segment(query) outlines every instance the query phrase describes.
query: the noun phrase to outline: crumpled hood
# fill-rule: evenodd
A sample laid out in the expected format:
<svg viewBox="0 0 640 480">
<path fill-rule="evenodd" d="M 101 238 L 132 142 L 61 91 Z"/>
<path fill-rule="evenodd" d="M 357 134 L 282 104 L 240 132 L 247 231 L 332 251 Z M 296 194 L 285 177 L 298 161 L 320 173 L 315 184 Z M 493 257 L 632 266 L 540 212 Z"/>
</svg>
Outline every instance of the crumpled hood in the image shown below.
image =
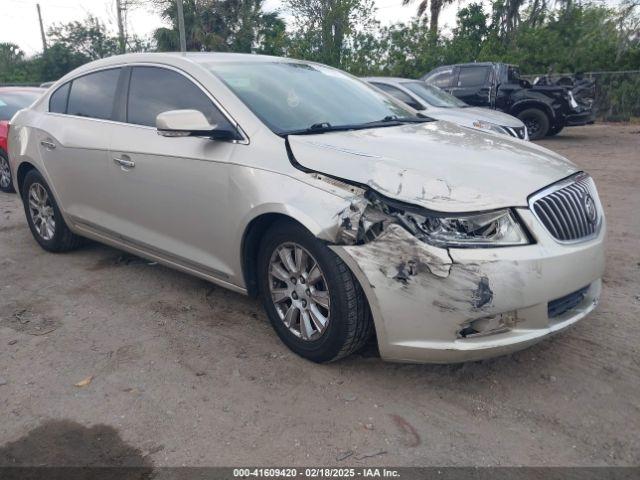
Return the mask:
<svg viewBox="0 0 640 480">
<path fill-rule="evenodd" d="M 557 154 L 531 143 L 526 143 L 503 136 L 487 134 L 446 122 L 439 121 L 428 123 L 312 135 L 289 135 L 288 140 L 295 159 L 302 166 L 315 171 L 368 186 L 386 196 L 433 210 L 448 212 L 463 212 L 508 207 L 526 206 L 530 194 L 577 171 L 576 166 Z"/>
<path fill-rule="evenodd" d="M 468 126 L 473 126 L 473 122 L 480 120 L 503 126 L 512 127 L 524 127 L 524 123 L 515 117 L 502 112 L 478 107 L 467 107 L 465 108 L 444 108 L 430 109 L 423 112 L 427 115 L 437 119 L 450 121 Z"/>
</svg>

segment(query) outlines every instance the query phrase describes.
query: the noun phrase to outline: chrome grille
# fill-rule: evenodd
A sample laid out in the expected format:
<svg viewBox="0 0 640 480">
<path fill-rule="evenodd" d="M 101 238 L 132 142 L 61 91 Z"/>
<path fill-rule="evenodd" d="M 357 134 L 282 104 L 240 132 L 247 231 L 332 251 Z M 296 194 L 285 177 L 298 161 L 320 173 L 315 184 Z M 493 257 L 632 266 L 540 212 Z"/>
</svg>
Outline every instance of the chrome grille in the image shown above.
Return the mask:
<svg viewBox="0 0 640 480">
<path fill-rule="evenodd" d="M 588 175 L 581 173 L 554 185 L 531 198 L 530 203 L 533 212 L 554 238 L 560 241 L 567 242 L 584 240 L 597 234 L 601 221 L 601 208 L 594 182 Z"/>
</svg>

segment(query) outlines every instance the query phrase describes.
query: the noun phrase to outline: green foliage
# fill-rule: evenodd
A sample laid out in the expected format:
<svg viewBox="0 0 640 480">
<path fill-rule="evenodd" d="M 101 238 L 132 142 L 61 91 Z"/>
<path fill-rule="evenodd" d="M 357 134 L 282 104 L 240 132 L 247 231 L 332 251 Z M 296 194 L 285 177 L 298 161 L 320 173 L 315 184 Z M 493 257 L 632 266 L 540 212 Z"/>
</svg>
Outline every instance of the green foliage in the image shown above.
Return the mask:
<svg viewBox="0 0 640 480">
<path fill-rule="evenodd" d="M 285 24 L 277 13 L 266 13 L 263 9 L 264 0 L 184 0 L 183 5 L 187 51 L 212 51 L 283 54 L 285 42 Z M 160 28 L 153 32 L 158 51 L 179 51 L 177 11 L 175 0 L 156 0 L 163 17 L 171 22 L 172 28 Z"/>
<path fill-rule="evenodd" d="M 0 82 L 7 83 L 20 83 L 30 81 L 31 74 L 29 62 L 26 62 L 24 52 L 20 49 L 18 45 L 11 43 L 0 43 Z"/>
<path fill-rule="evenodd" d="M 342 68 L 356 75 L 390 75 L 416 78 L 440 65 L 478 61 L 496 61 L 518 64 L 524 74 L 559 72 L 640 70 L 640 0 L 624 0 L 618 8 L 610 8 L 601 3 L 581 3 L 568 0 L 493 0 L 489 9 L 481 2 L 468 4 L 457 12 L 456 27 L 448 34 L 435 35 L 439 12 L 448 0 L 421 0 L 418 4 L 422 14 L 410 21 L 382 27 L 376 22 L 374 0 L 283 0 L 292 18 L 288 30 L 279 12 L 264 12 L 264 0 L 184 0 L 184 9 L 188 51 L 249 52 L 309 59 Z M 27 58 L 18 45 L 8 43 L 0 44 L 0 83 L 33 83 L 57 79 L 83 63 L 118 53 L 118 41 L 97 18 L 89 16 L 83 21 L 54 26 L 48 31 L 49 49 L 42 54 Z M 612 118 L 640 114 L 640 75 L 616 76 L 598 77 L 602 112 Z M 171 28 L 158 28 L 153 35 L 156 46 L 159 51 L 178 51 L 177 16 L 175 0 L 153 0 Z M 127 40 L 128 51 L 147 51 L 151 49 L 150 42 L 134 37 Z"/>
<path fill-rule="evenodd" d="M 365 74 L 382 74 L 417 78 L 439 65 L 477 61 L 490 61 L 505 62 L 519 65 L 523 74 L 558 72 L 640 69 L 640 36 L 633 20 L 637 15 L 627 10 L 623 13 L 597 4 L 576 4 L 556 10 L 540 9 L 540 1 L 534 3 L 515 20 L 505 20 L 513 4 L 504 5 L 503 0 L 497 0 L 491 15 L 480 3 L 471 3 L 457 12 L 457 23 L 450 35 L 429 40 L 430 28 L 419 19 L 382 28 L 366 44 L 373 52 L 350 54 L 348 58 L 370 58 L 368 62 L 355 62 L 354 72 Z"/>
<path fill-rule="evenodd" d="M 361 54 L 353 49 L 363 43 L 370 47 L 373 46 L 364 40 L 368 34 L 377 25 L 374 19 L 375 8 L 373 0 L 285 0 L 285 4 L 292 15 L 294 31 L 289 41 L 288 55 L 297 58 L 312 60 L 338 67 L 343 67 L 343 57 L 355 57 Z"/>
<path fill-rule="evenodd" d="M 94 60 L 117 54 L 118 52 L 118 42 L 117 37 L 109 35 L 104 24 L 97 18 L 89 14 L 83 22 L 76 21 L 51 27 L 48 32 L 48 36 L 50 43 L 75 54 L 84 56 L 90 60 Z"/>
</svg>

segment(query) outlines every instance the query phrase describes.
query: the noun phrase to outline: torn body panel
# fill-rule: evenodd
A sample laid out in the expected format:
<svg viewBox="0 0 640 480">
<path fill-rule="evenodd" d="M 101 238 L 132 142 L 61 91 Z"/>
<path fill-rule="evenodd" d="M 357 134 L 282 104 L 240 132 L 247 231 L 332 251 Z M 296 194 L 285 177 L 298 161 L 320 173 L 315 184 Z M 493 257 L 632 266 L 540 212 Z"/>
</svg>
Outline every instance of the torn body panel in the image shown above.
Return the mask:
<svg viewBox="0 0 640 480">
<path fill-rule="evenodd" d="M 555 241 L 527 207 L 508 210 L 536 241 L 498 248 L 457 248 L 437 243 L 420 207 L 390 199 L 363 185 L 352 186 L 348 182 L 328 177 L 333 186 L 344 190 L 344 202 L 336 212 L 329 228 L 331 248 L 342 258 L 357 278 L 367 297 L 374 321 L 380 351 L 383 358 L 394 361 L 446 363 L 472 361 L 520 350 L 575 323 L 594 309 L 599 297 L 604 266 L 604 225 L 597 238 L 572 245 L 562 245 Z M 582 292 L 577 303 L 557 317 L 549 313 L 548 303 L 576 291 Z M 329 181 L 323 174 L 311 173 L 319 180 Z M 432 213 L 438 219 L 447 219 L 452 216 Z"/>
<path fill-rule="evenodd" d="M 536 227 L 534 219 L 526 209 L 519 213 L 532 228 L 539 242 L 531 245 L 496 249 L 447 249 L 427 245 L 396 224 L 389 225 L 374 239 L 363 244 L 337 245 L 331 247 L 349 266 L 360 282 L 369 301 L 375 323 L 380 352 L 383 358 L 396 361 L 445 363 L 471 361 L 519 350 L 577 322 L 594 308 L 599 296 L 604 265 L 603 232 L 593 241 L 567 247 L 548 240 L 543 227 Z M 549 318 L 547 302 L 585 287 L 589 289 L 580 303 L 559 317 Z"/>
</svg>

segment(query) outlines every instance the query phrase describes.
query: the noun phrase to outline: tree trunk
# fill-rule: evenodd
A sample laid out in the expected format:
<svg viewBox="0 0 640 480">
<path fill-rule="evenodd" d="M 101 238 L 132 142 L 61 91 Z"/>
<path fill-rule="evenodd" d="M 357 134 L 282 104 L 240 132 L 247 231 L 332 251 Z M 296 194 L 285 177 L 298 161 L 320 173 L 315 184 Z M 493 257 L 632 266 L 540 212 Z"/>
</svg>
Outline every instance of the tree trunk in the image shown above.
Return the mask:
<svg viewBox="0 0 640 480">
<path fill-rule="evenodd" d="M 433 42 L 437 41 L 438 33 L 438 29 L 439 17 L 443 4 L 443 0 L 431 0 L 430 5 L 430 37 Z"/>
</svg>

